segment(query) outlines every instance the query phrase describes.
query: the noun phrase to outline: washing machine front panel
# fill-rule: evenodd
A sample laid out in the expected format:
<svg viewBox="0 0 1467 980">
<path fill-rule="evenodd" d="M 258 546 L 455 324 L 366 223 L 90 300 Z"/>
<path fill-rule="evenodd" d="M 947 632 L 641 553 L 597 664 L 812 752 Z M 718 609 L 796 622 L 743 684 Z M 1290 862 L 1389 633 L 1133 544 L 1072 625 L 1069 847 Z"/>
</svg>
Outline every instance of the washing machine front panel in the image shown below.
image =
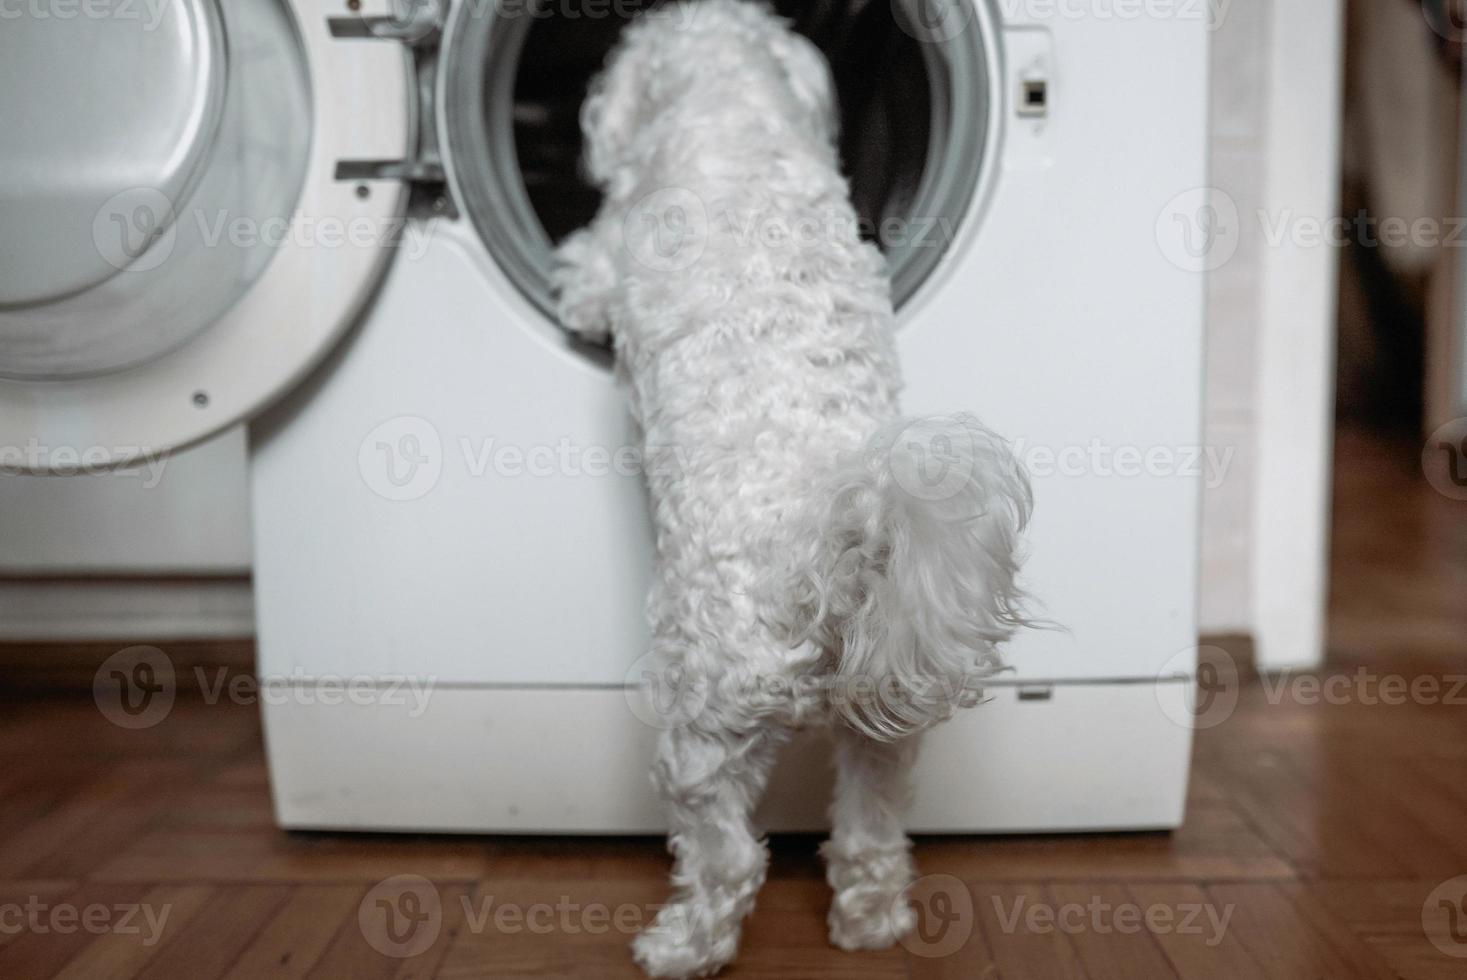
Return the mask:
<svg viewBox="0 0 1467 980">
<path fill-rule="evenodd" d="M 3 152 L 20 177 L 0 191 L 9 254 L 0 287 L 0 469 L 64 473 L 162 456 L 248 417 L 302 377 L 349 325 L 390 257 L 406 194 L 397 181 L 345 182 L 336 179 L 340 160 L 405 158 L 411 129 L 407 59 L 401 46 L 334 37 L 328 17 L 340 11 L 323 0 L 237 4 L 192 0 L 102 18 L 21 18 L 0 36 L 0 65 L 25 68 L 0 94 L 0 123 L 32 139 L 8 142 Z M 78 103 L 96 120 L 77 119 Z"/>
<path fill-rule="evenodd" d="M 1004 35 L 1009 97 L 998 190 L 984 222 L 967 226 L 922 302 L 903 312 L 900 342 L 907 378 L 906 409 L 919 413 L 970 409 L 1012 440 L 1031 473 L 1036 500 L 1024 576 L 1043 616 L 1064 629 L 1022 631 L 1007 649 L 1021 680 L 1190 676 L 1195 664 L 1200 499 L 1204 484 L 1236 477 L 1231 448 L 1205 446 L 1202 431 L 1205 272 L 1169 244 L 1170 221 L 1186 217 L 1176 204 L 1204 193 L 1207 183 L 1207 41 L 1205 21 L 1197 17 L 1056 18 L 1009 18 Z M 1027 114 L 1018 99 L 1032 80 L 1044 79 L 1045 112 Z"/>
<path fill-rule="evenodd" d="M 1064 629 L 1023 631 L 1008 650 L 1018 684 L 1138 680 L 1191 672 L 1200 482 L 1189 454 L 1199 451 L 1203 277 L 1166 262 L 1153 229 L 1170 196 L 1205 183 L 1206 38 L 1203 25 L 1178 20 L 1117 24 L 1062 19 L 1039 24 L 1009 23 L 996 39 L 1004 67 L 1004 135 L 990 201 L 977 194 L 936 272 L 900 317 L 909 412 L 973 411 L 1013 439 L 1035 472 L 1036 507 L 1026 576 L 1040 614 Z M 634 447 L 624 405 L 607 369 L 573 349 L 487 249 L 473 222 L 462 219 L 431 234 L 420 260 L 398 263 L 376 309 L 320 385 L 270 424 L 256 451 L 256 486 L 261 627 L 266 670 L 301 676 L 420 672 L 445 685 L 620 686 L 646 648 L 641 610 L 652 550 L 639 474 L 589 473 L 558 458 L 556 446 L 611 455 Z M 290 584 L 302 562 L 318 571 L 349 566 L 348 584 L 304 593 Z M 1069 461 L 1094 443 L 1111 459 L 1075 469 Z M 1174 454 L 1168 469 L 1146 472 L 1145 456 L 1153 448 Z M 1041 81 L 1045 113 L 1018 102 Z M 428 346 L 416 310 L 436 326 Z M 547 469 L 532 473 L 536 452 Z"/>
<path fill-rule="evenodd" d="M 654 550 L 640 474 L 617 469 L 614 453 L 635 443 L 612 372 L 568 345 L 466 217 L 440 224 L 394 266 L 369 314 L 314 379 L 256 425 L 252 446 L 261 673 L 293 692 L 264 706 L 278 820 L 288 827 L 513 832 L 650 832 L 663 823 L 645 776 L 657 730 L 626 701 L 647 643 L 642 608 Z M 1205 185 L 1206 25 L 1179 20 L 1101 22 L 1060 15 L 1039 22 L 1008 16 L 992 38 L 1002 70 L 999 156 L 934 270 L 900 315 L 909 411 L 974 411 L 1015 439 L 1030 465 L 1045 463 L 1037 449 L 1187 447 L 1200 443 L 1202 276 L 1167 262 L 1153 230 L 1173 196 Z M 1200 479 L 1183 471 L 1122 475 L 1090 465 L 1072 469 L 1035 472 L 1036 508 L 1027 578 L 1045 614 L 1065 630 L 1024 631 L 1007 651 L 1017 667 L 988 705 L 942 726 L 927 740 L 912 825 L 936 831 L 1135 829 L 1177 826 L 1185 801 Z M 828 753 L 796 747 L 779 768 L 760 823 L 785 829 L 818 827 Z M 381 682 L 408 677 L 416 687 L 369 682 L 366 703 L 320 704 L 316 681 Z M 534 757 L 495 746 L 532 744 Z"/>
</svg>

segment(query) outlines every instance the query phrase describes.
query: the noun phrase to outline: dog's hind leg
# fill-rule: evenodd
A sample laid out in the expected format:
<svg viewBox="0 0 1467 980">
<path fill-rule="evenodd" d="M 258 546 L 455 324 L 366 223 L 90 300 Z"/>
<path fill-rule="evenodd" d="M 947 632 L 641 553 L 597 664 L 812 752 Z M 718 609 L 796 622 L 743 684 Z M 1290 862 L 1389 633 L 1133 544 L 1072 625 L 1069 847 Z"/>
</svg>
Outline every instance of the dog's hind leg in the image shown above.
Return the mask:
<svg viewBox="0 0 1467 980">
<path fill-rule="evenodd" d="M 835 728 L 836 789 L 831 809 L 832 836 L 821 848 L 834 894 L 828 921 L 831 943 L 845 950 L 888 948 L 911 929 L 916 918 L 902 896 L 915 875 L 910 842 L 903 828 L 902 815 L 910 796 L 909 770 L 917 752 L 917 736 L 892 743 L 874 742 L 842 724 Z"/>
<path fill-rule="evenodd" d="M 666 800 L 670 825 L 669 847 L 675 858 L 672 896 L 651 927 L 637 937 L 633 945 L 637 962 L 653 977 L 681 977 L 710 975 L 735 958 L 743 918 L 752 910 L 755 896 L 765 877 L 769 853 L 751 824 L 751 813 L 760 798 L 779 747 L 787 736 L 781 729 L 756 726 L 741 732 L 714 731 L 700 725 L 700 720 L 662 734 L 653 778 Z"/>
</svg>

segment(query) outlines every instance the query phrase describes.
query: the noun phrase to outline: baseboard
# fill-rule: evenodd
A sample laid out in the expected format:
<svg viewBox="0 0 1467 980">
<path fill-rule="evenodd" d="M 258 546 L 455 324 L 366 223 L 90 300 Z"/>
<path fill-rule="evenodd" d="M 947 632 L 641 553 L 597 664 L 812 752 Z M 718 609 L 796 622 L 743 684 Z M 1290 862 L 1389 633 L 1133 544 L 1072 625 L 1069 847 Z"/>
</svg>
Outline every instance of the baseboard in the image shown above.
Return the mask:
<svg viewBox="0 0 1467 980">
<path fill-rule="evenodd" d="M 237 638 L 254 635 L 254 610 L 249 578 L 53 578 L 0 580 L 0 642 L 106 641 L 160 643 L 182 639 Z"/>
</svg>

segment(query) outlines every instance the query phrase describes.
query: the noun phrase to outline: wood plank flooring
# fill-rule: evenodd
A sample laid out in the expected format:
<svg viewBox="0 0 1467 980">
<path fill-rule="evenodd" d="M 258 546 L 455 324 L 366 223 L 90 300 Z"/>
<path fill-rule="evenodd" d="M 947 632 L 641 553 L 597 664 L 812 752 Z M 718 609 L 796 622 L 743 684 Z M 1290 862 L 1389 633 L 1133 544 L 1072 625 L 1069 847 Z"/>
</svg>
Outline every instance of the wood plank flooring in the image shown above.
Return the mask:
<svg viewBox="0 0 1467 980">
<path fill-rule="evenodd" d="M 1249 679 L 1230 719 L 1199 734 L 1187 824 L 1174 834 L 924 839 L 917 850 L 925 877 L 913 892 L 924 925 L 904 947 L 871 954 L 843 954 L 825 943 L 827 894 L 811 837 L 777 837 L 770 875 L 732 978 L 996 978 L 1002 980 L 1177 978 L 1461 978 L 1467 972 L 1467 871 L 1467 680 L 1467 594 L 1467 506 L 1434 494 L 1417 475 L 1413 448 L 1348 435 L 1340 441 L 1335 515 L 1330 667 L 1314 676 Z M 667 861 L 660 841 L 645 839 L 455 838 L 280 833 L 273 826 L 258 720 L 252 708 L 205 702 L 184 692 L 166 723 L 135 733 L 109 724 L 74 680 L 91 676 L 78 653 L 48 676 L 48 651 L 0 649 L 0 965 L 6 978 L 636 977 L 626 941 L 662 899 Z M 184 658 L 239 669 L 248 647 L 193 645 Z"/>
</svg>

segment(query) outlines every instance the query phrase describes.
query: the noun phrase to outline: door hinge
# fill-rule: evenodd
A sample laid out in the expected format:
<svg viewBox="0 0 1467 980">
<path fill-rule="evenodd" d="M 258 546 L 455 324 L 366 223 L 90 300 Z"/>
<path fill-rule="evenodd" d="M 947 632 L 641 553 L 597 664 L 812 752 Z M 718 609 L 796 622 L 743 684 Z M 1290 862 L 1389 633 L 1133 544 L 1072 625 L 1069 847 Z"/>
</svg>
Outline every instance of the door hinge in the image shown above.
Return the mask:
<svg viewBox="0 0 1467 980">
<path fill-rule="evenodd" d="M 333 37 L 344 39 L 386 40 L 406 45 L 411 59 L 417 105 L 417 126 L 411 157 L 403 160 L 338 160 L 334 176 L 340 181 L 399 180 L 409 184 L 408 216 L 412 218 L 458 217 L 458 210 L 449 188 L 441 150 L 436 111 L 436 94 L 445 12 L 443 0 L 412 0 L 400 14 L 331 17 L 326 21 Z"/>
</svg>

